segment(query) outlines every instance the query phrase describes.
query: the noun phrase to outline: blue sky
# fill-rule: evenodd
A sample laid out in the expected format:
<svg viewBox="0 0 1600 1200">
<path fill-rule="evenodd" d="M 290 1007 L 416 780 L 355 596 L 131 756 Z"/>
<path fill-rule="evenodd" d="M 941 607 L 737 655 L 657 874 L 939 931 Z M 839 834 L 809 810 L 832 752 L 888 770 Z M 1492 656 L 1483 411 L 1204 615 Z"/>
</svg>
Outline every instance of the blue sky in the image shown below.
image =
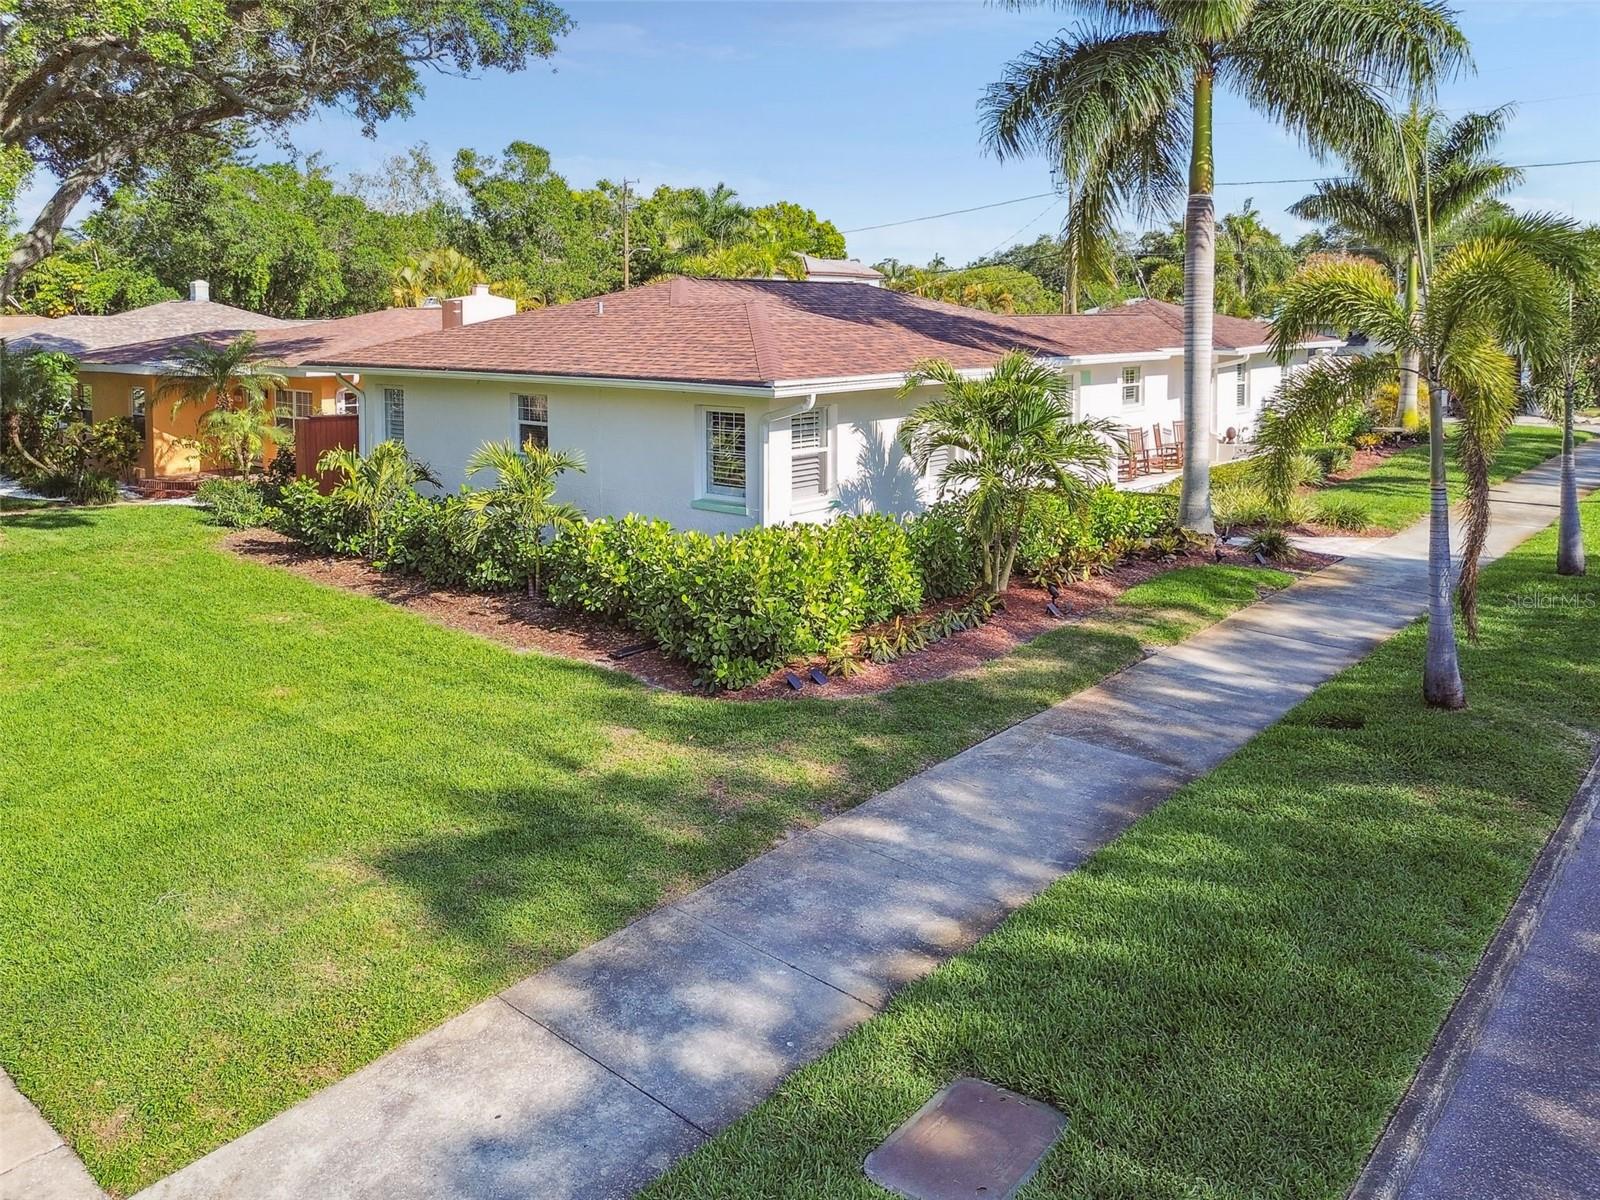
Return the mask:
<svg viewBox="0 0 1600 1200">
<path fill-rule="evenodd" d="M 1046 8 L 1014 13 L 973 0 L 755 3 L 616 0 L 567 4 L 579 26 L 551 60 L 518 74 L 463 80 L 433 77 L 414 117 L 385 125 L 374 142 L 337 114 L 319 117 L 294 133 L 299 149 L 323 151 L 337 170 L 370 169 L 399 148 L 426 140 L 443 166 L 463 144 L 491 152 L 520 137 L 550 149 L 557 169 L 578 187 L 602 177 L 640 179 L 643 186 L 730 183 L 748 203 L 787 199 L 807 204 L 845 230 L 1048 191 L 1049 172 L 1040 160 L 998 163 L 980 146 L 976 102 L 1010 56 L 1070 23 L 1073 15 Z M 1460 19 L 1472 42 L 1478 72 L 1442 88 L 1439 103 L 1456 111 L 1522 101 L 1503 151 L 1512 163 L 1600 157 L 1600 2 L 1460 2 Z M 918 263 L 939 252 L 954 264 L 1056 227 L 1061 209 L 1038 199 L 966 215 L 848 235 L 850 254 L 871 261 L 890 255 Z M 1315 176 L 1322 170 L 1293 140 L 1226 97 L 1217 115 L 1218 182 Z M 1514 202 L 1600 221 L 1600 165 L 1530 171 Z M 1252 196 L 1270 223 L 1288 235 L 1302 228 L 1282 210 L 1307 190 L 1303 183 L 1218 188 L 1224 210 Z"/>
</svg>

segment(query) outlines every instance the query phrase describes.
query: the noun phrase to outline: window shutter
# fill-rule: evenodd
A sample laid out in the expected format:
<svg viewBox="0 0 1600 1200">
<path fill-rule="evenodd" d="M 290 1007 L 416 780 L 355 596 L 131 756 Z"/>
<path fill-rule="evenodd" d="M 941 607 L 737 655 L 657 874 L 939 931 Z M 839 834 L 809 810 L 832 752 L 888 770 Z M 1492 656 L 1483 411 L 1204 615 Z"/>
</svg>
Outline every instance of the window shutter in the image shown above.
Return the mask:
<svg viewBox="0 0 1600 1200">
<path fill-rule="evenodd" d="M 824 412 L 814 409 L 795 415 L 791 420 L 791 495 L 793 500 L 800 503 L 813 502 L 826 497 L 828 489 L 827 454 L 827 429 Z"/>
</svg>

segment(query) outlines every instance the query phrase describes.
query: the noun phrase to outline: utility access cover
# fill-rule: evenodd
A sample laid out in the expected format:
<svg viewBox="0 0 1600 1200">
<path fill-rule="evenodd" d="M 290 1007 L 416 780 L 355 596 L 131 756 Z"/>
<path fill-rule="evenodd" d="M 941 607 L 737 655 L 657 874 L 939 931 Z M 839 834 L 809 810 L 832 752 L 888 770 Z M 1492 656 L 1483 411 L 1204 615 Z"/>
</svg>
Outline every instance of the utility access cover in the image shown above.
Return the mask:
<svg viewBox="0 0 1600 1200">
<path fill-rule="evenodd" d="M 875 1183 L 912 1200 L 1009 1200 L 1036 1170 L 1045 1153 L 1065 1130 L 1067 1118 L 1047 1105 L 974 1078 L 959 1077 L 933 1097 L 864 1161 L 865 1174 Z"/>
</svg>

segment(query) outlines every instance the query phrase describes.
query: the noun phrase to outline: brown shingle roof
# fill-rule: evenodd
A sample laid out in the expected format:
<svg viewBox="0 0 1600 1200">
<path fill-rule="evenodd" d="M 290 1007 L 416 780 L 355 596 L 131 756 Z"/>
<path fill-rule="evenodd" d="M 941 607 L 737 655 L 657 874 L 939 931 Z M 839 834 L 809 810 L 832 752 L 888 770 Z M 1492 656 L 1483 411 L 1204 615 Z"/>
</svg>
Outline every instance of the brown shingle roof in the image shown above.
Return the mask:
<svg viewBox="0 0 1600 1200">
<path fill-rule="evenodd" d="M 439 330 L 442 326 L 444 309 L 438 308 L 395 308 L 341 318 L 284 324 L 258 332 L 257 347 L 263 358 L 288 366 L 296 366 L 312 360 L 353 352 L 375 342 L 385 342 Z M 244 331 L 242 327 L 183 334 L 127 343 L 86 353 L 79 358 L 87 365 L 149 365 L 157 368 L 172 362 L 181 348 L 198 340 L 219 346 Z"/>
<path fill-rule="evenodd" d="M 963 369 L 989 366 L 1004 352 L 1015 348 L 1050 357 L 1167 352 L 1181 346 L 1181 324 L 1174 328 L 1168 306 L 1132 304 L 1097 313 L 1062 316 L 1001 316 L 884 289 L 811 282 L 679 278 L 601 297 L 367 347 L 319 360 L 321 364 L 353 369 L 439 370 L 751 385 L 904 372 L 921 359 L 942 358 Z M 1266 341 L 1264 325 L 1217 317 L 1217 346 L 1225 350 Z"/>
</svg>

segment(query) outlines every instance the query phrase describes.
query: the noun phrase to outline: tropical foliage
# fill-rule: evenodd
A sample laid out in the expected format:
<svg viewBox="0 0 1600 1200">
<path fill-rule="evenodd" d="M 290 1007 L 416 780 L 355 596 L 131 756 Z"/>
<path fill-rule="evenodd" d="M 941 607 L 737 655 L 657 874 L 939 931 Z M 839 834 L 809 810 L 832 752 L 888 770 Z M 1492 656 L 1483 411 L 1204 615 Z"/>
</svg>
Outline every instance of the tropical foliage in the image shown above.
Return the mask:
<svg viewBox="0 0 1600 1200">
<path fill-rule="evenodd" d="M 67 217 L 91 191 L 131 183 L 152 170 L 170 170 L 180 178 L 210 158 L 219 144 L 238 144 L 250 131 L 281 131 L 328 106 L 354 113 L 369 134 L 388 117 L 408 115 L 420 93 L 424 66 L 466 75 L 489 69 L 516 70 L 551 54 L 572 23 L 549 0 L 433 0 L 420 6 L 369 1 L 329 4 L 316 0 L 257 0 L 243 4 L 157 0 L 51 0 L 7 5 L 0 38 L 0 197 L 9 205 L 29 173 L 48 174 L 55 186 L 11 251 L 0 284 L 0 297 L 11 297 L 23 272 L 50 253 Z"/>
<path fill-rule="evenodd" d="M 1361 145 L 1383 117 L 1380 88 L 1386 84 L 1426 85 L 1435 73 L 1450 69 L 1466 57 L 1465 40 L 1438 0 L 1153 0 L 1138 5 L 1104 0 L 1084 5 L 1092 19 L 1016 58 L 986 97 L 984 124 L 991 147 L 1002 156 L 1040 151 L 1063 173 L 1071 198 L 1068 241 L 1100 244 L 1112 238 L 1115 218 L 1127 209 L 1144 219 L 1175 211 L 1186 193 L 1184 396 L 1187 439 L 1181 521 L 1187 527 L 1210 534 L 1209 477 L 1213 374 L 1212 321 L 1216 248 L 1213 154 L 1213 95 L 1220 84 L 1315 148 Z"/>
<path fill-rule="evenodd" d="M 1509 106 L 1486 113 L 1470 113 L 1447 125 L 1438 110 L 1415 107 L 1396 121 L 1377 124 L 1368 139 L 1347 152 L 1351 175 L 1326 181 L 1289 209 L 1296 216 L 1325 223 L 1331 240 L 1383 262 L 1403 276 L 1406 312 L 1414 313 L 1420 300 L 1422 246 L 1427 242 L 1447 247 L 1492 198 L 1519 182 L 1522 173 L 1491 158 L 1490 153 L 1511 114 Z M 1411 349 L 1401 363 L 1398 421 L 1404 428 L 1416 428 L 1420 415 L 1417 384 L 1421 374 Z"/>
<path fill-rule="evenodd" d="M 369 546 L 374 548 L 381 522 L 389 511 L 413 493 L 416 483 L 435 481 L 427 468 L 410 457 L 402 443 L 387 440 L 377 445 L 365 457 L 349 447 L 324 452 L 316 465 L 319 472 L 334 474 L 339 477 L 331 496 L 336 505 L 357 517 L 371 540 Z"/>
<path fill-rule="evenodd" d="M 560 476 L 569 471 L 583 472 L 586 468 L 583 455 L 576 451 L 546 449 L 530 441 L 519 450 L 509 442 L 488 442 L 478 448 L 466 463 L 468 477 L 492 470 L 497 476 L 492 487 L 468 492 L 463 499 L 471 512 L 503 515 L 513 531 L 523 556 L 529 596 L 539 594 L 540 572 L 546 530 L 557 536 L 583 522 L 584 514 L 576 505 L 554 499 Z"/>
<path fill-rule="evenodd" d="M 1458 666 L 1449 593 L 1450 558 L 1443 396 L 1447 390 L 1459 416 L 1451 446 L 1466 479 L 1465 536 L 1457 593 L 1469 634 L 1475 635 L 1478 561 L 1488 529 L 1490 466 L 1520 402 L 1516 357 L 1545 370 L 1561 353 L 1566 287 L 1591 277 L 1595 264 L 1593 242 L 1571 221 L 1549 216 L 1503 217 L 1434 259 L 1426 242 L 1420 243 L 1421 304 L 1409 313 L 1387 270 L 1360 259 L 1329 259 L 1307 266 L 1285 286 L 1282 308 L 1274 324 L 1273 345 L 1284 362 L 1295 344 L 1319 327 L 1361 328 L 1418 364 L 1429 386 L 1433 501 L 1430 558 L 1430 650 L 1423 688 L 1429 703 L 1458 708 L 1465 702 Z M 1374 387 L 1400 373 L 1399 359 L 1380 357 L 1323 358 L 1288 374 L 1265 414 L 1259 435 L 1268 485 L 1280 502 L 1292 488 L 1293 464 L 1303 446 L 1342 409 L 1364 404 Z"/>
<path fill-rule="evenodd" d="M 1110 421 L 1076 419 L 1072 412 L 1070 383 L 1060 372 L 1023 351 L 1004 354 L 989 374 L 974 380 L 941 359 L 922 362 L 907 376 L 902 396 L 930 383 L 940 385 L 940 394 L 916 408 L 900 425 L 900 441 L 920 474 L 927 474 L 937 453 L 944 460 L 937 477 L 940 494 L 961 494 L 971 535 L 981 552 L 982 582 L 992 593 L 1004 593 L 1009 583 L 1028 510 L 1044 493 L 1056 493 L 1071 502 L 1085 499 L 1096 482 L 1104 481 L 1116 432 Z"/>
<path fill-rule="evenodd" d="M 242 474 L 248 473 L 270 445 L 279 445 L 292 439 L 290 433 L 278 425 L 273 408 L 278 391 L 288 386 L 280 366 L 264 359 L 259 353 L 255 333 L 247 331 L 220 345 L 198 339 L 178 349 L 174 369 L 159 378 L 157 396 L 173 397 L 172 411 L 175 415 L 187 405 L 212 405 L 199 419 L 200 445 L 210 455 L 225 461 Z"/>
</svg>

